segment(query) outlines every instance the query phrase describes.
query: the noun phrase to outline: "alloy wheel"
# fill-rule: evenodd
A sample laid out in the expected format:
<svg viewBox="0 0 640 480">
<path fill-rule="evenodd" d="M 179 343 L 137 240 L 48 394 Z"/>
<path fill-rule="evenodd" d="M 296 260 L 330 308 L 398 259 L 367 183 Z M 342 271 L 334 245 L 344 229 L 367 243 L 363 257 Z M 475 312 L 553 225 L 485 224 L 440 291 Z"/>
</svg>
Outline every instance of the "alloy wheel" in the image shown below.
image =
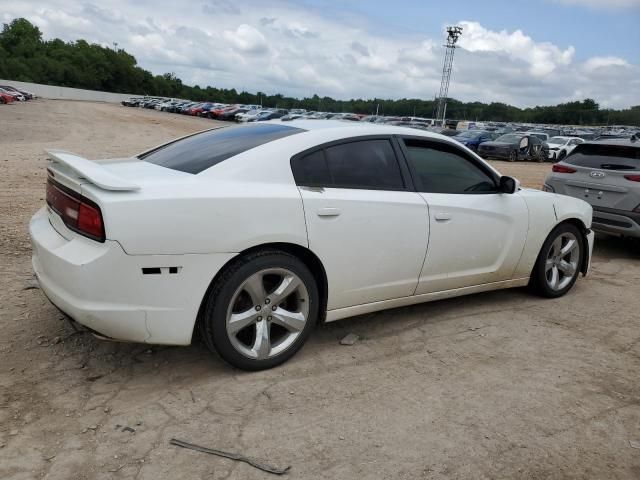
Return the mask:
<svg viewBox="0 0 640 480">
<path fill-rule="evenodd" d="M 268 359 L 280 354 L 293 345 L 304 329 L 309 316 L 309 293 L 302 280 L 292 271 L 282 268 L 270 268 L 256 272 L 244 281 L 233 295 L 227 312 L 226 323 L 227 334 L 234 349 L 248 358 L 260 360 Z"/>
<path fill-rule="evenodd" d="M 580 257 L 580 244 L 575 235 L 571 232 L 563 232 L 554 240 L 548 253 L 545 265 L 545 276 L 548 287 L 555 291 L 559 291 L 565 288 L 572 280 L 578 270 L 578 264 Z"/>
</svg>

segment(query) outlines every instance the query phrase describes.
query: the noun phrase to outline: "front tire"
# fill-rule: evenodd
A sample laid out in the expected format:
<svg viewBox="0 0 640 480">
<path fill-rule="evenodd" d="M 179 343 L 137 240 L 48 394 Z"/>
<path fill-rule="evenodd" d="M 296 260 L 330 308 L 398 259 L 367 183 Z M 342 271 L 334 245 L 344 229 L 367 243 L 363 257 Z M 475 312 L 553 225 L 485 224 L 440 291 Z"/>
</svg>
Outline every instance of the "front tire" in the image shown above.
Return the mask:
<svg viewBox="0 0 640 480">
<path fill-rule="evenodd" d="M 509 162 L 513 162 L 517 161 L 518 157 L 518 155 L 517 151 L 513 150 L 512 150 L 509 155 L 508 160 Z"/>
<path fill-rule="evenodd" d="M 209 349 L 214 350 L 228 363 L 243 370 L 256 371 L 275 367 L 292 357 L 306 341 L 317 322 L 319 311 L 319 292 L 313 275 L 301 260 L 285 252 L 271 250 L 252 253 L 241 258 L 226 269 L 209 291 L 200 327 L 202 336 Z"/>
<path fill-rule="evenodd" d="M 534 292 L 544 297 L 555 298 L 565 295 L 574 285 L 578 277 L 585 253 L 585 242 L 582 234 L 577 227 L 571 224 L 566 223 L 558 226 L 550 233 L 542 247 L 532 273 L 530 285 Z"/>
</svg>

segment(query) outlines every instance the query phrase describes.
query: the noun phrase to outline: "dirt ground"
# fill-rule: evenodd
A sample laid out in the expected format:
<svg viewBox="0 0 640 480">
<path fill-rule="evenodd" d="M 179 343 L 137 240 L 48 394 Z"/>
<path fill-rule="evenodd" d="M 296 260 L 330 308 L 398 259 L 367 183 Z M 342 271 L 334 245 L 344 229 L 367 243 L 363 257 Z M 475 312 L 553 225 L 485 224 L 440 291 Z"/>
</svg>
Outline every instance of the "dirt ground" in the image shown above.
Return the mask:
<svg viewBox="0 0 640 480">
<path fill-rule="evenodd" d="M 171 438 L 251 456 L 281 467 L 291 466 L 288 479 L 350 479 L 512 478 L 523 479 L 639 479 L 640 471 L 640 247 L 610 236 L 597 238 L 592 273 L 562 299 L 542 301 L 521 288 L 376 313 L 320 327 L 300 353 L 282 367 L 256 374 L 233 370 L 199 344 L 176 348 L 110 343 L 74 331 L 37 288 L 32 288 L 28 219 L 44 203 L 45 148 L 64 148 L 93 158 L 130 155 L 168 139 L 213 125 L 211 121 L 113 105 L 40 100 L 0 107 L 0 263 L 0 478 L 5 479 L 228 479 L 265 479 L 272 476 L 248 465 L 170 445 Z M 525 185 L 539 187 L 550 165 L 495 163 L 503 173 L 518 176 Z M 353 331 L 362 339 L 351 347 L 339 345 L 339 339 Z"/>
</svg>

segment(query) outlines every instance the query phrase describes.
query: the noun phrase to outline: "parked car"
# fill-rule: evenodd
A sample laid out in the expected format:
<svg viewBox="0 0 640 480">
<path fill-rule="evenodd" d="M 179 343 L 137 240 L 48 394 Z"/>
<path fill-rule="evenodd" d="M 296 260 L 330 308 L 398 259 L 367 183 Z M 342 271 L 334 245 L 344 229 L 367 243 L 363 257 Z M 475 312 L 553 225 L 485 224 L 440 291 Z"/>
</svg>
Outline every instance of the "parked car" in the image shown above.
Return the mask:
<svg viewBox="0 0 640 480">
<path fill-rule="evenodd" d="M 547 140 L 551 137 L 548 133 L 540 131 L 529 131 L 524 133 L 528 134 L 526 135 L 534 136 L 539 139 L 543 142 L 547 142 Z"/>
<path fill-rule="evenodd" d="M 266 121 L 280 118 L 286 115 L 288 111 L 281 109 L 275 109 L 273 110 L 263 111 L 257 115 L 248 118 L 246 122 L 253 122 Z"/>
<path fill-rule="evenodd" d="M 4 85 L 0 85 L 0 89 L 1 88 L 7 91 L 16 93 L 23 96 L 26 100 L 30 100 L 36 97 L 35 96 L 34 94 L 21 89 L 16 88 L 12 86 Z"/>
<path fill-rule="evenodd" d="M 290 113 L 281 117 L 281 121 L 289 121 L 299 119 L 303 117 L 303 115 L 299 113 Z"/>
<path fill-rule="evenodd" d="M 582 199 L 591 204 L 594 210 L 593 223 L 593 230 L 640 238 L 640 141 L 636 136 L 629 139 L 615 139 L 587 142 L 577 145 L 565 159 L 553 165 L 552 171 L 545 180 L 544 190 Z"/>
<path fill-rule="evenodd" d="M 477 151 L 479 145 L 482 143 L 493 140 L 498 136 L 491 132 L 480 130 L 466 130 L 461 132 L 452 138 L 466 146 L 472 150 Z"/>
<path fill-rule="evenodd" d="M 215 117 L 219 120 L 227 121 L 231 121 L 235 120 L 235 116 L 239 114 L 248 112 L 249 110 L 248 108 L 240 107 L 236 107 L 231 109 L 226 110 Z"/>
<path fill-rule="evenodd" d="M 124 106 L 130 106 L 132 107 L 139 106 L 139 104 L 145 100 L 144 97 L 132 97 L 123 101 L 120 103 Z"/>
<path fill-rule="evenodd" d="M 0 87 L 0 93 L 1 93 L 12 96 L 15 102 L 16 101 L 24 101 L 26 100 L 25 96 L 18 92 L 6 89 Z"/>
<path fill-rule="evenodd" d="M 258 109 L 254 109 L 243 113 L 236 114 L 235 119 L 238 122 L 248 122 L 250 118 L 252 118 L 257 116 L 261 113 L 266 111 L 268 110 Z"/>
<path fill-rule="evenodd" d="M 547 142 L 549 153 L 548 158 L 552 160 L 561 160 L 565 157 L 578 145 L 584 142 L 583 139 L 574 137 L 556 136 L 550 138 Z"/>
<path fill-rule="evenodd" d="M 8 93 L 0 92 L 0 104 L 8 104 L 13 102 L 14 101 L 14 97 Z"/>
<path fill-rule="evenodd" d="M 492 141 L 483 142 L 478 146 L 477 153 L 484 158 L 493 158 L 511 161 L 524 160 L 543 162 L 548 156 L 548 150 L 540 139 L 536 136 L 521 132 L 515 132 L 503 135 Z"/>
<path fill-rule="evenodd" d="M 493 167 L 451 139 L 432 133 L 400 127 L 333 121 L 295 121 L 259 123 L 207 130 L 157 147 L 126 160 L 94 162 L 68 152 L 49 149 L 46 207 L 35 214 L 29 225 L 33 248 L 33 266 L 43 292 L 61 310 L 99 336 L 117 340 L 176 345 L 190 344 L 196 327 L 207 346 L 232 365 L 249 371 L 269 368 L 284 362 L 300 349 L 318 323 L 406 305 L 503 288 L 529 285 L 543 297 L 560 297 L 570 290 L 580 274 L 588 271 L 592 245 L 591 206 L 579 199 L 519 188 L 518 180 L 500 175 Z"/>
</svg>

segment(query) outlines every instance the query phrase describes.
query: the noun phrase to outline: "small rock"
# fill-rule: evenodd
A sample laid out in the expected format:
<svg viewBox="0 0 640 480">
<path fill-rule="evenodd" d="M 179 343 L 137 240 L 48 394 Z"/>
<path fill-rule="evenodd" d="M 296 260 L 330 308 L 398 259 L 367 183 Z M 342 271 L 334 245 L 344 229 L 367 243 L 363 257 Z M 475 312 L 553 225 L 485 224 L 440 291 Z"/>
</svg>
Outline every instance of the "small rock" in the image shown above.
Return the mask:
<svg viewBox="0 0 640 480">
<path fill-rule="evenodd" d="M 92 425 L 86 428 L 89 428 L 87 429 L 93 430 L 94 430 L 94 431 L 98 429 L 98 425 Z"/>
<path fill-rule="evenodd" d="M 293 391 L 289 391 L 290 396 L 291 395 L 294 395 L 296 393 Z"/>
<path fill-rule="evenodd" d="M 29 280 L 23 288 L 23 290 L 39 289 L 40 288 L 38 283 L 37 280 L 31 280 L 30 282 Z"/>
<path fill-rule="evenodd" d="M 110 413 L 111 409 L 110 407 L 106 406 L 104 409 L 104 413 Z"/>
<path fill-rule="evenodd" d="M 58 336 L 57 336 L 53 338 L 52 343 L 53 344 L 59 344 L 61 342 L 61 338 Z"/>
<path fill-rule="evenodd" d="M 632 448 L 636 449 L 640 449 L 640 441 L 631 441 L 630 439 L 629 443 L 631 447 Z"/>
<path fill-rule="evenodd" d="M 343 436 L 339 436 L 339 440 L 345 440 L 345 437 Z"/>
<path fill-rule="evenodd" d="M 359 336 L 353 333 L 350 333 L 344 337 L 340 340 L 340 345 L 350 346 L 354 345 L 360 338 Z"/>
<path fill-rule="evenodd" d="M 16 429 L 14 429 L 9 432 L 10 437 L 11 436 L 15 436 L 18 435 L 19 431 Z"/>
</svg>

